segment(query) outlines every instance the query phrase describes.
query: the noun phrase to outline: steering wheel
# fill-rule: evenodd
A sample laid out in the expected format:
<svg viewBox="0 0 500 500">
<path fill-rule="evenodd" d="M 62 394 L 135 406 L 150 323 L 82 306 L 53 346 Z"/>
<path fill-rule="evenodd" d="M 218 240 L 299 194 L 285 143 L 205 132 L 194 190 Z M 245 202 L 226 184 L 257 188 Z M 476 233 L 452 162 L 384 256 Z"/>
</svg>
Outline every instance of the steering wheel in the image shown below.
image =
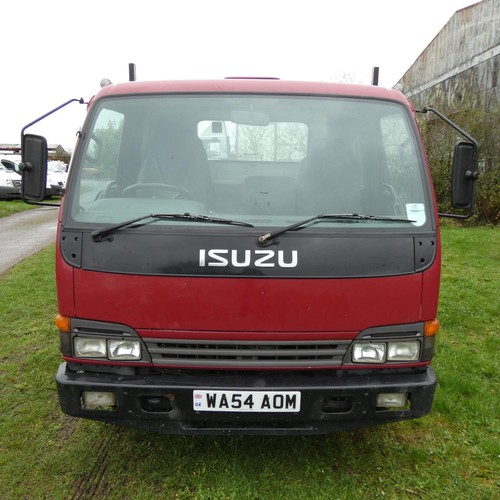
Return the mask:
<svg viewBox="0 0 500 500">
<path fill-rule="evenodd" d="M 175 194 L 172 196 L 168 196 L 168 198 L 191 198 L 192 196 L 189 190 L 183 187 L 168 184 L 154 183 L 137 183 L 128 186 L 123 190 L 122 195 L 127 196 L 136 195 L 137 191 L 142 190 L 154 192 L 155 191 L 162 191 L 166 193 L 168 191 Z"/>
</svg>

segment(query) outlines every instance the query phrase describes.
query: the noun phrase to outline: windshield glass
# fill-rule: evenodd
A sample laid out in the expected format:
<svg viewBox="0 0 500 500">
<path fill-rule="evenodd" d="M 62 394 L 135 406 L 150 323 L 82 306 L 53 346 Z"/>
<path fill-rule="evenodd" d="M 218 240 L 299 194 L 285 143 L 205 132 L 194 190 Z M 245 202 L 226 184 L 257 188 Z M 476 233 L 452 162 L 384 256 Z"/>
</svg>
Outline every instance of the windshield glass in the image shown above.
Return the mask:
<svg viewBox="0 0 500 500">
<path fill-rule="evenodd" d="M 283 227 L 314 215 L 351 213 L 411 219 L 414 227 L 426 227 L 430 218 L 428 194 L 423 187 L 423 158 L 415 131 L 405 108 L 394 102 L 380 100 L 297 96 L 216 95 L 154 96 L 114 97 L 95 102 L 82 135 L 83 147 L 76 161 L 75 176 L 69 189 L 72 220 L 87 225 L 112 224 L 150 213 L 201 214 L 246 222 L 256 227 Z M 409 224 L 356 219 L 357 226 L 407 228 Z M 346 226 L 346 221 L 328 219 L 313 227 Z M 184 220 L 161 220 L 156 224 L 183 226 L 197 223 Z M 233 226 L 216 226 L 219 231 L 235 230 Z"/>
</svg>

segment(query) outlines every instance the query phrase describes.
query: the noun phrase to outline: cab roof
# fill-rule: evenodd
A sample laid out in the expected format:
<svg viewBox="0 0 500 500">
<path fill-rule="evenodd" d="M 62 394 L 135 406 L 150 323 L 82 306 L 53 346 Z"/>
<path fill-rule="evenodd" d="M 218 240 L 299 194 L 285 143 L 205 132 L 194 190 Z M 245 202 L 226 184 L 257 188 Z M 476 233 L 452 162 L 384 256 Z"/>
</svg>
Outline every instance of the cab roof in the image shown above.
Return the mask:
<svg viewBox="0 0 500 500">
<path fill-rule="evenodd" d="M 160 81 L 137 81 L 114 84 L 110 84 L 100 89 L 93 100 L 99 99 L 108 96 L 138 94 L 157 94 L 170 93 L 174 94 L 225 93 L 266 94 L 326 96 L 342 96 L 396 100 L 408 106 L 408 100 L 398 91 L 377 86 L 336 83 L 298 81 L 290 81 L 273 78 L 233 77 L 219 80 L 182 80 Z"/>
</svg>

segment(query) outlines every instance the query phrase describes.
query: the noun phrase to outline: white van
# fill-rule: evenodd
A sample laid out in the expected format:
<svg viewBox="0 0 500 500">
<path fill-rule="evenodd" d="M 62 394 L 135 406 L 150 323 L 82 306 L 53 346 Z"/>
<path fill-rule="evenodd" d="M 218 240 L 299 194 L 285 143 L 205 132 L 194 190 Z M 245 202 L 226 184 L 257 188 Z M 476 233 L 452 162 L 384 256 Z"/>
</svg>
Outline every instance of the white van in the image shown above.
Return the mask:
<svg viewBox="0 0 500 500">
<path fill-rule="evenodd" d="M 4 160 L 3 157 L 0 161 L 0 199 L 7 199 L 16 198 L 20 197 L 21 193 L 21 177 L 16 170 L 12 170 L 8 168 L 4 165 Z"/>
<path fill-rule="evenodd" d="M 66 164 L 60 161 L 48 161 L 47 168 L 46 196 L 46 197 L 57 196 L 62 196 L 65 188 L 67 176 L 66 168 Z"/>
</svg>

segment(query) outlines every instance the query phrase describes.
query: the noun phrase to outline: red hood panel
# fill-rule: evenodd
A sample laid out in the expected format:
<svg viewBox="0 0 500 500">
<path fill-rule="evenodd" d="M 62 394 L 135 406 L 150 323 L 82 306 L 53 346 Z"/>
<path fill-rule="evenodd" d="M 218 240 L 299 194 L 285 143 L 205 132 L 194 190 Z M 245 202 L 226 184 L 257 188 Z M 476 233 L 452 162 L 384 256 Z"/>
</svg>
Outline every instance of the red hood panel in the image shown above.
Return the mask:
<svg viewBox="0 0 500 500">
<path fill-rule="evenodd" d="M 76 270 L 74 274 L 76 318 L 124 323 L 136 329 L 251 332 L 316 332 L 359 331 L 369 327 L 416 322 L 420 321 L 422 274 L 377 278 L 341 279 L 297 279 L 162 277 L 113 274 Z"/>
</svg>

